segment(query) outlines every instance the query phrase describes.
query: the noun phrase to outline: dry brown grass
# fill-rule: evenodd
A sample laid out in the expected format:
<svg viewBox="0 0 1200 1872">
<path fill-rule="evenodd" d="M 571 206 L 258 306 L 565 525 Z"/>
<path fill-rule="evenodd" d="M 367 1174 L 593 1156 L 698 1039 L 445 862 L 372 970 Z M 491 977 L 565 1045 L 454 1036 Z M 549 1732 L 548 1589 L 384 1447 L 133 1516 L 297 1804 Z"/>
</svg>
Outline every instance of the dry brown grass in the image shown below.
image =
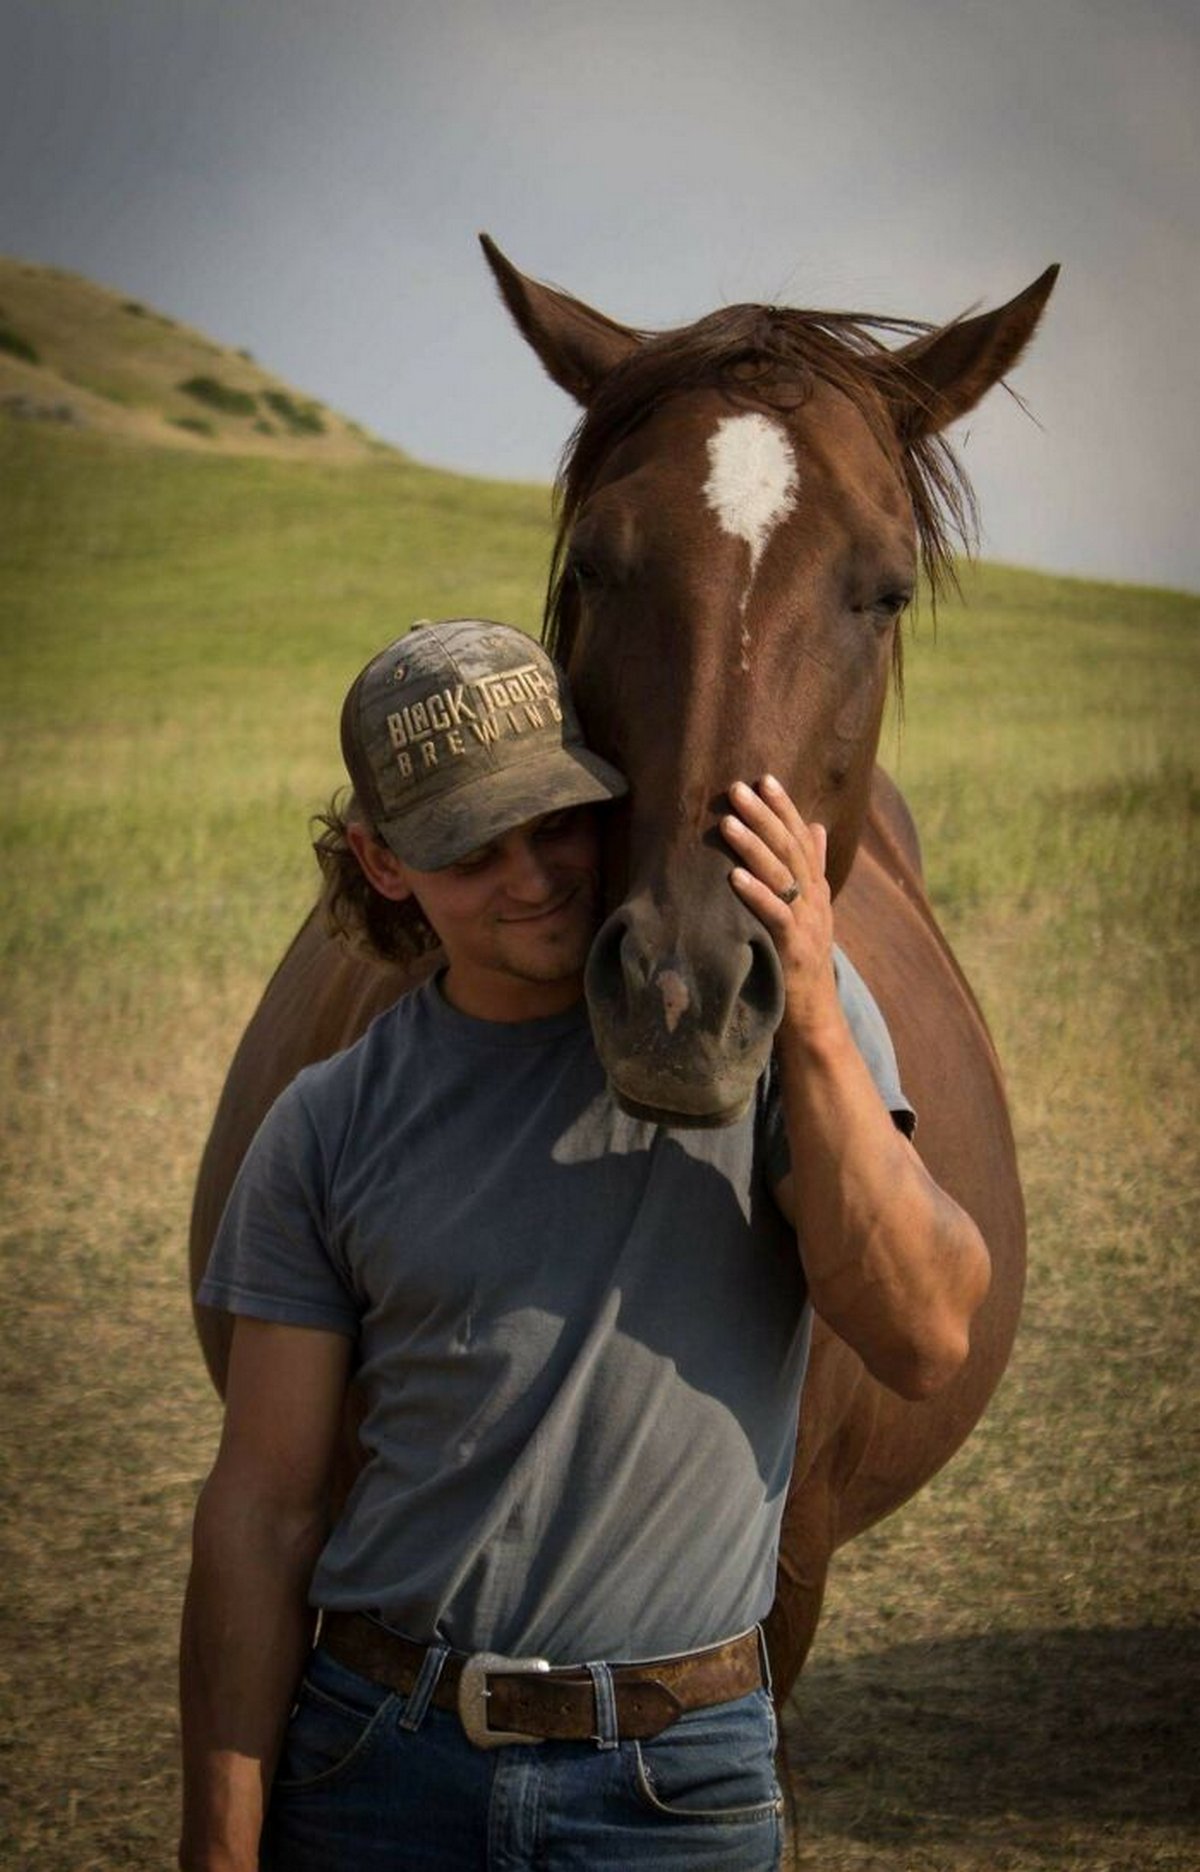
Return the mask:
<svg viewBox="0 0 1200 1872">
<path fill-rule="evenodd" d="M 1200 1786 L 1196 1693 L 1200 1640 L 1196 1619 L 1196 1172 L 1194 1072 L 1183 1055 L 1163 1072 L 1161 1034 L 1153 1104 L 1142 1104 L 1145 1075 L 1115 1071 L 1139 1014 L 1130 1003 L 1118 1028 L 1103 1028 L 1120 1011 L 1076 987 L 1072 1046 L 1089 1047 L 1101 1070 L 1090 1084 L 1078 1070 L 1054 1084 L 1063 1055 L 1047 1040 L 1058 1006 L 1037 933 L 1014 919 L 1004 930 L 969 932 L 959 946 L 1004 1035 L 1030 1216 L 1032 1255 L 1028 1299 L 1015 1357 L 992 1409 L 962 1454 L 915 1502 L 839 1556 L 819 1642 L 791 1705 L 788 1735 L 796 1775 L 798 1867 L 927 1872 L 1118 1872 L 1197 1865 Z"/>
<path fill-rule="evenodd" d="M 3 1461 L 4 1525 L 3 1693 L 10 1774 L 4 1864 L 72 1869 L 169 1865 L 177 1732 L 171 1655 L 196 1479 L 210 1455 L 218 1415 L 195 1357 L 184 1293 L 181 1242 L 195 1153 L 219 1066 L 210 1053 L 210 1013 L 195 1007 L 172 1027 L 167 1065 L 159 1033 L 87 1032 L 64 1016 L 35 1048 L 25 1043 L 16 1172 L 6 1180 L 1 1309 L 7 1338 L 8 1439 Z"/>
</svg>

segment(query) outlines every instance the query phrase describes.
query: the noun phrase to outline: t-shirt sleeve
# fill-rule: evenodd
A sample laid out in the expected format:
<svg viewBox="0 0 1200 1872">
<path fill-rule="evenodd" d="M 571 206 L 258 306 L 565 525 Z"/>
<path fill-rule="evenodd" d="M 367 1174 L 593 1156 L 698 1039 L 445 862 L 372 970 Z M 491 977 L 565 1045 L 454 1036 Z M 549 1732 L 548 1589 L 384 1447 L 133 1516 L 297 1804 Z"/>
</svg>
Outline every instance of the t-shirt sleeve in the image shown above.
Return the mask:
<svg viewBox="0 0 1200 1872">
<path fill-rule="evenodd" d="M 300 1088 L 293 1082 L 270 1109 L 247 1151 L 224 1211 L 197 1298 L 202 1305 L 268 1321 L 329 1329 L 355 1336 L 360 1314 L 346 1270 L 339 1266 L 327 1243 L 324 1154 Z"/>
<path fill-rule="evenodd" d="M 833 959 L 839 998 L 853 1037 L 883 1101 L 898 1128 L 911 1138 L 915 1130 L 917 1116 L 902 1088 L 897 1060 L 886 1022 L 868 986 L 843 951 L 835 946 Z M 772 1067 L 767 1107 L 766 1176 L 773 1189 L 790 1173 L 790 1156 L 776 1074 Z"/>
</svg>

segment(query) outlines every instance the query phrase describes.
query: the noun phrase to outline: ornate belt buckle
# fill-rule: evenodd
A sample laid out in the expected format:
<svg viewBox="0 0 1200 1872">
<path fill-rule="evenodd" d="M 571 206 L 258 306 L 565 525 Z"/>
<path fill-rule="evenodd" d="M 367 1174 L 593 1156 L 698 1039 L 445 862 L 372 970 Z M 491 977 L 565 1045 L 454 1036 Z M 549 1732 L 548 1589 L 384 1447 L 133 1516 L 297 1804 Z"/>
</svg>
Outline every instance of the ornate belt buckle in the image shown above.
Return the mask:
<svg viewBox="0 0 1200 1872">
<path fill-rule="evenodd" d="M 470 1655 L 462 1668 L 457 1689 L 457 1708 L 463 1729 L 471 1743 L 484 1750 L 511 1744 L 534 1744 L 544 1739 L 534 1735 L 490 1728 L 487 1721 L 487 1702 L 490 1695 L 486 1681 L 489 1673 L 516 1675 L 548 1673 L 551 1668 L 547 1660 L 540 1658 L 510 1658 L 497 1654 L 482 1652 Z"/>
</svg>

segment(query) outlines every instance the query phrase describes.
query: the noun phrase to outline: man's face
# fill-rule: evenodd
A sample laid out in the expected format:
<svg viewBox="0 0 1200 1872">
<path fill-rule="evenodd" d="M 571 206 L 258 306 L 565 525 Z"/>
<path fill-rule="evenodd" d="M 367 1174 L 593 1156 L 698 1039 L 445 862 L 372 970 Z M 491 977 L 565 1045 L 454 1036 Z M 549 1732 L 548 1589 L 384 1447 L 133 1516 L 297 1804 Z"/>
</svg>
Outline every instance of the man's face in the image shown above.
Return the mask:
<svg viewBox="0 0 1200 1872">
<path fill-rule="evenodd" d="M 445 949 L 450 966 L 443 987 L 453 1005 L 486 1019 L 515 1020 L 556 1012 L 573 1003 L 582 992 L 582 972 L 596 927 L 599 902 L 599 857 L 595 810 L 582 807 L 544 814 L 517 827 L 449 867 L 425 873 L 394 859 L 399 894 L 414 896 Z"/>
</svg>

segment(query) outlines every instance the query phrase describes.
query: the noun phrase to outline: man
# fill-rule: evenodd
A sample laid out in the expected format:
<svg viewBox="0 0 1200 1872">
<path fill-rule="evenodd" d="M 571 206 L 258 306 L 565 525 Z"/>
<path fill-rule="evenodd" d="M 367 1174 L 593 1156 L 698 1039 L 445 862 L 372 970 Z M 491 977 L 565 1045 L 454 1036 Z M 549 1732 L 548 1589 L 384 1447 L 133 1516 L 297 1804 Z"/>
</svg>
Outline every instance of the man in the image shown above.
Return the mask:
<svg viewBox="0 0 1200 1872">
<path fill-rule="evenodd" d="M 528 638 L 477 622 L 425 626 L 389 647 L 358 676 L 341 729 L 354 804 L 321 844 L 352 916 L 388 952 L 434 935 L 442 972 L 379 1018 L 354 1048 L 306 1072 L 280 1098 L 257 1136 L 236 1183 L 200 1297 L 235 1313 L 225 1432 L 199 1507 L 183 1630 L 185 1811 L 181 1864 L 246 1871 L 698 1867 L 724 1872 L 777 1865 L 781 1802 L 757 1625 L 773 1597 L 775 1551 L 794 1442 L 812 1306 L 881 1378 L 913 1396 L 949 1377 L 964 1355 L 989 1262 L 972 1222 L 930 1181 L 905 1133 L 911 1122 L 878 1009 L 844 958 L 835 958 L 822 831 L 770 779 L 733 788 L 722 828 L 737 861 L 730 881 L 773 940 L 786 984 L 775 1071 L 740 1124 L 677 1132 L 623 1115 L 614 1105 L 589 1037 L 581 978 L 599 909 L 598 814 L 625 783 L 584 747 L 561 674 Z M 363 1466 L 332 1531 L 327 1523 L 335 1447 L 354 1375 L 364 1400 Z"/>
</svg>

